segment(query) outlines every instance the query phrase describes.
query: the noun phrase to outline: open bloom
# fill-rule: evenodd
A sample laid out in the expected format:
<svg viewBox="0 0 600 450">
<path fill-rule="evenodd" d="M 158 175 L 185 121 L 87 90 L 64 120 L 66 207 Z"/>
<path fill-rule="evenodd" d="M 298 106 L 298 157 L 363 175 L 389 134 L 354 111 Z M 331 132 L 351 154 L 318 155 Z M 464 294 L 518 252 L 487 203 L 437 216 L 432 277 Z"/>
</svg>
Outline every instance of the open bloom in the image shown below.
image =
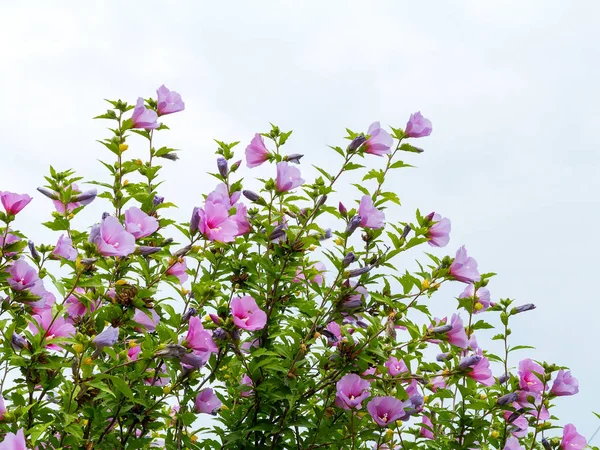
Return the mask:
<svg viewBox="0 0 600 450">
<path fill-rule="evenodd" d="M 72 239 L 65 235 L 61 235 L 58 240 L 57 244 L 53 250 L 52 254 L 66 259 L 74 262 L 77 258 L 78 253 L 76 249 L 72 246 Z"/>
<path fill-rule="evenodd" d="M 102 256 L 119 256 L 124 257 L 134 252 L 135 248 L 135 237 L 126 231 L 118 219 L 112 216 L 107 216 L 102 222 L 99 228 L 92 229 L 90 236 L 91 241 L 97 245 L 98 251 Z"/>
<path fill-rule="evenodd" d="M 477 261 L 473 258 L 468 256 L 465 246 L 462 246 L 457 250 L 455 258 L 449 268 L 450 274 L 457 280 L 466 283 L 472 283 L 480 280 L 480 275 L 477 268 Z"/>
<path fill-rule="evenodd" d="M 0 191 L 0 200 L 7 214 L 15 215 L 20 212 L 23 208 L 29 204 L 32 199 L 28 194 L 18 194 L 6 191 Z"/>
<path fill-rule="evenodd" d="M 468 376 L 478 382 L 485 386 L 490 386 L 496 382 L 492 374 L 489 361 L 487 358 L 481 355 L 481 359 L 473 366 L 472 370 L 467 373 L 467 377 Z"/>
<path fill-rule="evenodd" d="M 215 203 L 207 200 L 204 207 L 197 210 L 198 218 L 198 230 L 211 241 L 224 242 L 232 242 L 238 234 L 238 224 L 229 215 L 229 207 L 219 203 Z"/>
<path fill-rule="evenodd" d="M 524 449 L 520 444 L 518 439 L 512 436 L 507 439 L 506 444 L 503 450 L 524 450 Z"/>
<path fill-rule="evenodd" d="M 150 309 L 150 316 L 145 312 L 136 308 L 132 320 L 144 328 L 149 332 L 155 331 L 157 325 L 160 321 L 160 317 L 158 313 L 154 309 Z"/>
<path fill-rule="evenodd" d="M 4 415 L 7 411 L 7 409 L 6 409 L 3 397 L 0 394 L 0 420 L 3 420 Z"/>
<path fill-rule="evenodd" d="M 577 394 L 579 391 L 579 387 L 578 380 L 572 376 L 570 371 L 560 370 L 557 375 L 552 387 L 551 392 L 553 395 L 560 396 L 567 396 Z"/>
<path fill-rule="evenodd" d="M 473 313 L 476 314 L 486 311 L 491 305 L 490 298 L 490 293 L 488 289 L 483 287 L 479 288 L 475 293 L 475 288 L 473 284 L 469 284 L 459 296 L 459 298 L 475 298 L 473 309 Z"/>
<path fill-rule="evenodd" d="M 23 429 L 19 429 L 16 434 L 9 432 L 5 435 L 4 440 L 0 444 L 0 450 L 27 450 L 25 438 Z"/>
<path fill-rule="evenodd" d="M 336 406 L 340 407 L 347 410 L 357 408 L 355 409 L 360 409 L 362 405 L 362 401 L 369 397 L 370 393 L 370 383 L 366 380 L 362 379 L 359 375 L 353 374 L 346 374 L 336 383 L 337 390 L 335 402 Z"/>
<path fill-rule="evenodd" d="M 432 431 L 433 430 L 433 426 L 432 422 L 428 416 L 424 415 L 423 414 L 422 421 L 422 426 L 421 426 L 419 434 L 425 438 L 430 439 L 434 439 L 434 435 Z"/>
<path fill-rule="evenodd" d="M 74 337 L 75 333 L 75 329 L 73 325 L 60 316 L 54 318 L 51 309 L 46 309 L 38 315 L 34 315 L 33 317 L 36 323 L 30 323 L 29 325 L 33 334 L 37 334 L 41 331 L 37 327 L 41 328 L 45 335 L 46 347 L 53 350 L 61 350 L 60 346 L 52 343 L 53 339 L 64 337 Z"/>
<path fill-rule="evenodd" d="M 229 217 L 234 221 L 237 226 L 238 230 L 236 236 L 240 236 L 246 234 L 250 231 L 251 227 L 247 215 L 247 208 L 244 204 L 240 202 L 235 205 L 236 211 L 234 215 Z"/>
<path fill-rule="evenodd" d="M 217 411 L 221 408 L 222 404 L 218 397 L 216 396 L 211 388 L 208 388 L 201 391 L 197 396 L 195 400 L 195 408 L 198 413 L 205 413 L 215 415 Z"/>
<path fill-rule="evenodd" d="M 301 177 L 301 172 L 297 167 L 291 166 L 286 161 L 277 163 L 277 170 L 276 187 L 278 192 L 286 192 L 296 188 L 302 185 L 304 181 Z"/>
<path fill-rule="evenodd" d="M 388 368 L 389 375 L 394 376 L 398 375 L 402 373 L 408 372 L 408 368 L 403 360 L 398 360 L 395 356 L 390 356 L 384 365 Z"/>
<path fill-rule="evenodd" d="M 430 135 L 432 131 L 432 123 L 428 119 L 424 118 L 420 112 L 416 112 L 411 115 L 407 123 L 405 132 L 406 136 L 414 138 L 425 137 Z"/>
<path fill-rule="evenodd" d="M 111 325 L 107 326 L 102 332 L 93 339 L 93 342 L 97 349 L 101 349 L 107 346 L 113 346 L 118 340 L 119 332 L 119 328 L 116 328 Z"/>
<path fill-rule="evenodd" d="M 32 267 L 22 258 L 13 263 L 7 271 L 10 275 L 7 281 L 11 288 L 16 291 L 22 291 L 33 287 L 39 279 L 37 271 Z"/>
<path fill-rule="evenodd" d="M 185 339 L 188 347 L 194 350 L 197 356 L 201 357 L 204 363 L 209 359 L 211 353 L 217 353 L 218 349 L 209 331 L 205 330 L 203 326 L 200 318 L 194 316 L 190 318 L 188 332 Z"/>
<path fill-rule="evenodd" d="M 367 405 L 367 409 L 372 417 L 379 426 L 385 427 L 396 422 L 396 420 L 402 419 L 406 419 L 409 415 L 405 412 L 405 408 L 412 407 L 411 401 L 403 402 L 394 397 L 388 396 L 374 397 Z"/>
<path fill-rule="evenodd" d="M 169 275 L 177 277 L 180 283 L 183 284 L 188 279 L 188 275 L 186 271 L 187 267 L 186 261 L 183 257 L 181 260 L 170 266 L 166 273 Z"/>
<path fill-rule="evenodd" d="M 467 348 L 468 340 L 466 332 L 464 328 L 462 320 L 458 314 L 453 314 L 451 321 L 452 328 L 446 335 L 448 340 L 451 344 L 464 349 Z"/>
<path fill-rule="evenodd" d="M 257 133 L 252 140 L 245 150 L 247 166 L 251 168 L 259 166 L 263 163 L 269 159 L 269 153 L 266 147 L 262 136 Z"/>
<path fill-rule="evenodd" d="M 390 153 L 390 149 L 392 145 L 393 141 L 392 137 L 387 131 L 380 127 L 380 122 L 375 122 L 370 125 L 367 133 L 370 137 L 363 144 L 365 152 L 379 156 Z"/>
<path fill-rule="evenodd" d="M 232 299 L 231 304 L 231 314 L 232 312 L 234 322 L 236 326 L 245 330 L 254 331 L 262 329 L 265 326 L 267 319 L 266 313 L 259 308 L 254 298 L 250 296 L 246 296 Z"/>
<path fill-rule="evenodd" d="M 428 244 L 434 247 L 445 247 L 448 243 L 450 239 L 451 225 L 450 220 L 446 218 L 442 218 L 442 216 L 436 213 L 433 213 L 432 220 L 434 223 L 429 228 L 427 235 L 429 239 Z"/>
<path fill-rule="evenodd" d="M 321 285 L 323 281 L 323 274 L 326 270 L 325 265 L 321 262 L 317 262 L 306 268 L 304 272 L 300 267 L 297 269 L 295 279 L 294 277 L 293 282 L 297 283 L 302 281 L 306 279 L 305 273 L 308 275 L 313 274 L 311 273 L 316 272 L 312 278 L 308 281 Z"/>
<path fill-rule="evenodd" d="M 133 123 L 133 128 L 153 129 L 157 128 L 161 125 L 157 121 L 158 117 L 157 113 L 154 111 L 145 107 L 143 98 L 138 98 L 138 99 L 132 115 L 131 119 Z"/>
<path fill-rule="evenodd" d="M 563 437 L 561 443 L 561 448 L 564 450 L 580 450 L 584 449 L 587 445 L 587 440 L 581 435 L 577 431 L 575 426 L 571 424 L 567 424 L 563 430 Z"/>
<path fill-rule="evenodd" d="M 157 89 L 157 109 L 159 115 L 164 115 L 173 113 L 178 112 L 184 110 L 185 105 L 181 98 L 181 95 L 174 91 L 171 91 L 163 85 Z"/>
<path fill-rule="evenodd" d="M 540 377 L 540 375 L 542 379 L 545 372 L 541 366 L 530 359 L 524 359 L 519 364 L 518 372 L 520 377 L 519 384 L 522 390 L 537 393 L 541 393 L 544 389 L 544 384 Z"/>
<path fill-rule="evenodd" d="M 364 195 L 361 199 L 358 211 L 358 215 L 361 217 L 360 225 L 365 228 L 371 228 L 378 229 L 384 227 L 385 214 L 374 206 L 372 198 L 368 195 Z"/>
<path fill-rule="evenodd" d="M 125 228 L 127 232 L 133 235 L 137 240 L 148 236 L 154 233 L 159 228 L 159 224 L 157 219 L 147 214 L 137 207 L 130 207 L 125 213 Z"/>
</svg>

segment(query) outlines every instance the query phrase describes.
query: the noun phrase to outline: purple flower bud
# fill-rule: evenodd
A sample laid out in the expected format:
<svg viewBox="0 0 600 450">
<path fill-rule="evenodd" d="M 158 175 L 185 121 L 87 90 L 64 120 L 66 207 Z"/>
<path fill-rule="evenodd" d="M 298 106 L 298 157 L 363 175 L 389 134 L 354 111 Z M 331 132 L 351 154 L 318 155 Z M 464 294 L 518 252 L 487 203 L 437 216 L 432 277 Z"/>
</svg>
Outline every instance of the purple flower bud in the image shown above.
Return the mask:
<svg viewBox="0 0 600 450">
<path fill-rule="evenodd" d="M 497 399 L 497 404 L 502 406 L 505 405 L 510 404 L 518 400 L 519 396 L 517 393 L 513 392 L 502 396 Z"/>
<path fill-rule="evenodd" d="M 332 232 L 330 228 L 327 228 L 324 233 L 319 238 L 320 241 L 323 241 L 331 238 L 332 236 Z"/>
<path fill-rule="evenodd" d="M 260 196 L 256 193 L 252 191 L 248 190 L 244 190 L 242 193 L 247 199 L 253 202 L 255 202 L 259 200 L 260 198 Z"/>
<path fill-rule="evenodd" d="M 238 169 L 241 164 L 242 160 L 238 160 L 237 162 L 233 163 L 231 167 L 230 172 L 234 172 Z"/>
<path fill-rule="evenodd" d="M 346 217 L 347 215 L 347 210 L 345 206 L 344 206 L 342 202 L 339 202 L 338 209 L 338 210 L 343 217 Z"/>
<path fill-rule="evenodd" d="M 177 344 L 167 344 L 164 349 L 157 351 L 156 354 L 157 357 L 166 358 L 179 358 L 188 351 L 187 349 L 181 345 Z"/>
<path fill-rule="evenodd" d="M 325 203 L 327 199 L 327 195 L 323 195 L 319 200 L 316 206 L 316 208 L 320 207 L 321 206 Z"/>
<path fill-rule="evenodd" d="M 217 164 L 218 170 L 220 174 L 222 177 L 226 177 L 228 173 L 228 163 L 226 159 L 220 156 L 217 160 Z"/>
<path fill-rule="evenodd" d="M 360 135 L 356 137 L 355 137 L 348 146 L 347 150 L 350 151 L 355 151 L 366 141 L 366 137 L 364 135 Z"/>
<path fill-rule="evenodd" d="M 116 328 L 111 325 L 106 327 L 102 332 L 93 339 L 93 342 L 97 349 L 102 349 L 103 347 L 110 346 L 114 345 L 118 340 L 119 332 L 119 328 Z"/>
<path fill-rule="evenodd" d="M 38 187 L 37 190 L 42 194 L 52 200 L 57 200 L 59 199 L 58 195 L 54 192 L 47 189 L 43 187 Z"/>
<path fill-rule="evenodd" d="M 406 225 L 404 228 L 403 232 L 400 238 L 401 239 L 405 239 L 410 232 L 411 231 L 411 227 L 410 225 Z"/>
<path fill-rule="evenodd" d="M 95 258 L 83 258 L 81 261 L 82 264 L 85 265 L 91 265 L 95 263 L 99 259 Z"/>
<path fill-rule="evenodd" d="M 356 261 L 356 257 L 354 253 L 352 252 L 350 252 L 343 258 L 342 263 L 342 267 L 344 267 L 344 268 L 348 266 L 355 261 Z"/>
<path fill-rule="evenodd" d="M 200 216 L 199 212 L 200 208 L 196 207 L 194 207 L 190 221 L 190 233 L 194 233 L 199 230 L 198 229 L 199 224 L 200 220 Z"/>
<path fill-rule="evenodd" d="M 153 199 L 153 206 L 155 207 L 163 203 L 164 201 L 164 197 L 156 195 L 155 195 Z"/>
<path fill-rule="evenodd" d="M 444 325 L 432 328 L 431 331 L 432 333 L 437 334 L 443 334 L 447 333 L 453 329 L 453 326 L 449 324 L 445 325 Z"/>
<path fill-rule="evenodd" d="M 424 218 L 426 222 L 430 222 L 432 221 L 435 214 L 435 210 L 434 212 L 432 212 L 426 216 Z"/>
<path fill-rule="evenodd" d="M 526 411 L 526 408 L 520 408 L 520 409 L 514 412 L 507 418 L 507 422 L 510 423 L 514 422 L 514 421 Z"/>
<path fill-rule="evenodd" d="M 75 202 L 79 202 L 85 205 L 89 204 L 90 203 L 95 199 L 97 195 L 97 189 L 93 189 L 88 191 L 76 195 L 76 196 L 72 197 L 71 201 Z"/>
<path fill-rule="evenodd" d="M 465 370 L 466 369 L 474 366 L 480 362 L 482 358 L 481 356 L 477 355 L 472 355 L 474 356 L 469 356 L 462 359 L 459 364 L 458 368 L 461 370 Z"/>
<path fill-rule="evenodd" d="M 160 251 L 162 247 L 144 246 L 138 246 L 136 250 L 136 253 L 141 254 L 139 255 L 147 256 Z"/>
<path fill-rule="evenodd" d="M 101 229 L 101 225 L 99 224 L 94 224 L 91 229 L 89 235 L 88 241 L 91 243 L 96 243 L 96 242 L 100 236 Z"/>
<path fill-rule="evenodd" d="M 518 306 L 512 310 L 512 314 L 517 314 L 529 311 L 537 308 L 536 307 L 534 304 L 528 303 L 530 304 L 526 304 Z"/>
<path fill-rule="evenodd" d="M 543 437 L 541 442 L 545 450 L 552 450 L 551 446 L 547 439 Z"/>
<path fill-rule="evenodd" d="M 27 339 L 26 339 L 22 336 L 16 333 L 13 333 L 11 337 L 11 343 L 13 348 L 17 351 L 19 351 L 25 348 L 29 349 L 30 348 L 30 344 Z"/>
<path fill-rule="evenodd" d="M 436 360 L 439 362 L 442 362 L 448 359 L 449 359 L 450 355 L 447 353 L 441 353 L 436 356 Z"/>
<path fill-rule="evenodd" d="M 222 324 L 222 320 L 221 319 L 218 315 L 214 314 L 210 313 L 212 314 L 209 314 L 210 319 L 217 325 L 221 325 Z"/>
<path fill-rule="evenodd" d="M 349 236 L 353 234 L 353 233 L 357 228 L 360 224 L 362 219 L 360 215 L 355 215 L 349 222 L 347 226 L 346 232 Z"/>
<path fill-rule="evenodd" d="M 184 256 L 190 251 L 192 246 L 191 245 L 187 245 L 179 250 L 172 255 L 176 258 L 178 258 Z"/>
<path fill-rule="evenodd" d="M 227 335 L 226 331 L 219 327 L 215 330 L 214 331 L 212 337 L 217 340 L 223 340 L 227 339 Z"/>
<path fill-rule="evenodd" d="M 510 378 L 510 374 L 503 374 L 498 378 L 498 382 L 499 384 L 503 384 L 507 382 Z"/>
<path fill-rule="evenodd" d="M 271 241 L 277 239 L 279 239 L 285 236 L 285 231 L 286 225 L 287 224 L 283 223 L 276 226 L 273 231 L 270 235 L 268 239 Z"/>
<path fill-rule="evenodd" d="M 350 278 L 357 277 L 369 272 L 372 268 L 372 266 L 365 266 L 360 268 L 352 270 L 347 273 L 347 278 Z"/>
<path fill-rule="evenodd" d="M 300 164 L 300 159 L 305 155 L 301 154 L 292 154 L 285 157 L 284 160 L 285 161 L 291 162 L 296 164 Z"/>
<path fill-rule="evenodd" d="M 424 403 L 424 397 L 420 394 L 418 393 L 411 396 L 410 396 L 409 400 L 412 404 L 414 408 L 420 408 Z"/>
<path fill-rule="evenodd" d="M 193 353 L 185 353 L 179 357 L 180 362 L 194 368 L 198 368 L 203 367 L 207 360 L 205 359 L 207 355 L 201 355 L 191 352 Z"/>
<path fill-rule="evenodd" d="M 111 215 L 109 214 L 111 213 L 106 212 L 105 211 L 102 215 L 102 220 L 104 220 Z"/>
<path fill-rule="evenodd" d="M 37 250 L 33 241 L 29 240 L 28 242 L 28 246 L 32 257 L 33 258 L 37 261 L 41 260 L 40 259 L 40 256 Z"/>
<path fill-rule="evenodd" d="M 160 247 L 164 247 L 171 244 L 173 242 L 173 238 L 165 238 L 159 245 Z"/>
<path fill-rule="evenodd" d="M 196 316 L 197 315 L 197 311 L 195 308 L 191 307 L 183 314 L 181 321 L 182 319 L 182 323 L 187 323 L 192 316 Z"/>
<path fill-rule="evenodd" d="M 179 158 L 177 154 L 172 152 L 170 153 L 164 154 L 159 157 L 173 161 L 177 161 Z"/>
</svg>

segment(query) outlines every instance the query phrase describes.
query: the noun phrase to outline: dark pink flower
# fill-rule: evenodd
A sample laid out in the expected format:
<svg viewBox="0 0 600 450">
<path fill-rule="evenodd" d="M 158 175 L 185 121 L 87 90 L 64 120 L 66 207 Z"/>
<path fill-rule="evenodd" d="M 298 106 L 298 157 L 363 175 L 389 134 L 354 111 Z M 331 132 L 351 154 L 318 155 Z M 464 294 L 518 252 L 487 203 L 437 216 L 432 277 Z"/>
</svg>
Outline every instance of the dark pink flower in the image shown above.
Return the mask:
<svg viewBox="0 0 600 450">
<path fill-rule="evenodd" d="M 337 390 L 335 402 L 336 406 L 340 407 L 347 410 L 354 409 L 361 409 L 362 405 L 362 401 L 369 397 L 370 393 L 370 383 L 362 378 L 358 375 L 349 373 L 343 376 L 336 384 Z"/>
<path fill-rule="evenodd" d="M 232 299 L 230 307 L 234 322 L 236 326 L 245 330 L 254 331 L 262 329 L 265 326 L 267 318 L 266 313 L 259 308 L 254 298 L 250 296 L 246 296 Z"/>
<path fill-rule="evenodd" d="M 203 326 L 200 318 L 194 316 L 190 318 L 188 332 L 184 342 L 187 347 L 193 349 L 198 356 L 201 357 L 204 363 L 210 358 L 210 353 L 217 353 L 218 349 L 209 331 L 205 330 Z"/>
<path fill-rule="evenodd" d="M 237 226 L 238 230 L 236 235 L 239 236 L 247 234 L 251 228 L 247 215 L 247 210 L 246 206 L 242 203 L 238 203 L 234 206 L 236 207 L 236 211 L 234 215 L 230 216 Z"/>
<path fill-rule="evenodd" d="M 316 284 L 321 285 L 323 281 L 323 273 L 326 272 L 326 266 L 321 262 L 317 262 L 307 267 L 303 271 L 301 267 L 297 268 L 296 274 L 293 282 L 297 283 L 302 281 L 306 279 L 306 275 L 313 275 L 309 281 Z"/>
<path fill-rule="evenodd" d="M 393 143 L 393 139 L 389 133 L 381 127 L 379 122 L 373 122 L 370 126 L 367 133 L 370 137 L 364 142 L 363 146 L 366 153 L 373 154 L 379 156 L 390 153 L 390 149 Z"/>
<path fill-rule="evenodd" d="M 388 396 L 374 397 L 367 405 L 367 409 L 372 417 L 379 426 L 386 427 L 400 419 L 405 419 L 409 415 L 405 412 L 405 408 L 412 407 L 411 401 L 403 402 L 394 397 Z"/>
<path fill-rule="evenodd" d="M 580 450 L 584 449 L 587 445 L 587 440 L 581 435 L 577 431 L 575 426 L 571 424 L 567 424 L 563 430 L 563 435 L 561 443 L 561 448 L 564 450 Z"/>
<path fill-rule="evenodd" d="M 577 394 L 579 391 L 579 387 L 578 380 L 572 376 L 570 371 L 560 370 L 559 371 L 551 389 L 551 393 L 556 396 L 567 396 Z"/>
<path fill-rule="evenodd" d="M 485 386 L 490 386 L 494 384 L 495 380 L 492 374 L 489 361 L 487 358 L 481 355 L 481 359 L 472 368 L 466 375 Z"/>
<path fill-rule="evenodd" d="M 130 347 L 127 352 L 127 355 L 130 360 L 134 361 L 138 359 L 138 356 L 141 351 L 141 346 L 137 345 L 133 346 L 135 347 Z"/>
<path fill-rule="evenodd" d="M 42 329 L 45 334 L 46 347 L 53 350 L 61 350 L 60 346 L 51 342 L 55 339 L 63 337 L 68 338 L 74 337 L 76 331 L 73 325 L 65 320 L 63 317 L 58 317 L 54 318 L 51 309 L 47 309 L 38 315 L 34 315 L 33 317 L 36 323 L 31 323 L 29 324 L 32 334 L 38 334 L 40 331 L 38 327 Z"/>
<path fill-rule="evenodd" d="M 423 115 L 419 112 L 412 113 L 407 124 L 405 132 L 406 136 L 414 138 L 425 137 L 430 135 L 432 131 L 432 125 L 430 121 L 422 116 Z"/>
<path fill-rule="evenodd" d="M 76 261 L 78 254 L 77 250 L 73 247 L 71 238 L 65 235 L 61 235 L 58 240 L 57 244 L 53 250 L 52 254 L 59 257 L 64 258 L 71 261 Z"/>
<path fill-rule="evenodd" d="M 26 446 L 26 442 L 23 429 L 19 429 L 16 434 L 9 432 L 5 435 L 4 440 L 0 444 L 0 450 L 27 450 Z"/>
<path fill-rule="evenodd" d="M 263 137 L 257 133 L 254 137 L 251 142 L 246 148 L 245 152 L 246 156 L 247 166 L 251 168 L 259 166 L 263 163 L 269 159 L 269 153 L 264 143 Z"/>
<path fill-rule="evenodd" d="M 15 215 L 20 212 L 23 208 L 29 204 L 32 199 L 33 198 L 26 194 L 18 194 L 6 191 L 0 191 L 0 200 L 3 205 L 5 210 L 7 214 Z"/>
<path fill-rule="evenodd" d="M 165 115 L 185 110 L 185 105 L 181 98 L 181 95 L 174 91 L 171 91 L 163 85 L 157 89 L 157 109 L 159 115 Z"/>
<path fill-rule="evenodd" d="M 93 300 L 89 302 L 89 307 L 84 304 L 76 295 L 72 294 L 64 301 L 67 306 L 67 310 L 68 316 L 72 319 L 77 319 L 83 316 L 96 310 L 100 305 L 100 300 Z M 79 287 L 74 288 L 74 293 L 77 293 L 80 297 L 85 294 L 85 290 Z"/>
<path fill-rule="evenodd" d="M 519 384 L 522 390 L 536 393 L 540 393 L 544 391 L 544 384 L 540 377 L 540 375 L 542 379 L 545 372 L 541 366 L 530 359 L 524 359 L 519 364 L 519 368 L 518 372 L 520 377 Z"/>
<path fill-rule="evenodd" d="M 457 250 L 455 258 L 449 268 L 450 274 L 458 281 L 466 283 L 472 283 L 480 280 L 480 275 L 477 268 L 477 262 L 474 258 L 468 257 L 466 247 L 462 246 Z"/>
<path fill-rule="evenodd" d="M 133 128 L 156 129 L 161 125 L 157 121 L 158 117 L 157 113 L 154 111 L 145 107 L 143 98 L 139 97 L 135 107 L 131 119 L 133 123 Z"/>
<path fill-rule="evenodd" d="M 297 167 L 291 166 L 285 161 L 277 163 L 277 170 L 276 187 L 278 192 L 286 192 L 296 188 L 302 185 L 304 181 L 301 177 L 301 172 Z"/>
<path fill-rule="evenodd" d="M 486 311 L 491 305 L 490 298 L 490 293 L 488 289 L 483 287 L 479 288 L 475 293 L 475 288 L 473 284 L 469 284 L 459 296 L 459 298 L 475 298 L 473 313 L 476 314 Z"/>
<path fill-rule="evenodd" d="M 358 211 L 358 215 L 361 217 L 360 225 L 365 228 L 371 228 L 378 229 L 384 227 L 385 214 L 374 206 L 372 198 L 368 195 L 364 195 L 361 199 Z"/>
<path fill-rule="evenodd" d="M 211 388 L 207 388 L 201 391 L 200 391 L 195 400 L 195 406 L 196 412 L 201 413 L 205 413 L 215 415 L 222 405 L 222 403 L 217 396 L 216 396 Z"/>
<path fill-rule="evenodd" d="M 125 228 L 127 232 L 133 235 L 137 240 L 151 235 L 159 228 L 159 224 L 157 219 L 147 214 L 137 207 L 130 207 L 125 213 Z"/>
<path fill-rule="evenodd" d="M 408 368 L 403 360 L 398 360 L 395 356 L 390 356 L 384 365 L 388 368 L 389 375 L 394 376 L 404 373 L 408 372 Z"/>
<path fill-rule="evenodd" d="M 198 228 L 203 235 L 211 241 L 224 242 L 229 242 L 233 241 L 238 233 L 238 224 L 229 215 L 229 208 L 219 203 L 215 203 L 207 201 L 203 209 L 198 209 L 199 221 Z"/>
<path fill-rule="evenodd" d="M 433 225 L 430 226 L 426 236 L 429 238 L 428 245 L 435 247 L 445 247 L 448 243 L 450 239 L 451 223 L 449 219 L 445 218 L 434 212 L 432 218 Z"/>
<path fill-rule="evenodd" d="M 431 420 L 428 416 L 424 415 L 422 417 L 422 423 L 419 434 L 423 437 L 427 439 L 434 439 L 433 429 L 433 425 Z"/>
<path fill-rule="evenodd" d="M 107 216 L 102 222 L 99 228 L 96 228 L 97 231 L 90 233 L 90 238 L 97 246 L 99 253 L 104 256 L 127 256 L 134 252 L 135 248 L 135 237 L 126 231 L 118 219 L 112 216 Z"/>
<path fill-rule="evenodd" d="M 150 316 L 145 312 L 136 308 L 132 320 L 143 327 L 149 332 L 155 332 L 156 326 L 160 321 L 160 317 L 158 313 L 154 309 L 150 309 Z"/>
<path fill-rule="evenodd" d="M 16 291 L 21 291 L 29 289 L 33 287 L 39 279 L 37 271 L 26 262 L 25 259 L 21 258 L 13 263 L 7 270 L 11 277 L 7 281 L 11 288 Z"/>
<path fill-rule="evenodd" d="M 182 258 L 182 259 L 169 267 L 166 273 L 169 275 L 177 277 L 180 283 L 183 284 L 188 279 L 186 259 Z"/>
<path fill-rule="evenodd" d="M 446 335 L 448 340 L 451 344 L 464 349 L 467 348 L 468 340 L 466 332 L 464 328 L 462 320 L 458 314 L 453 314 L 451 321 L 452 328 Z"/>
</svg>

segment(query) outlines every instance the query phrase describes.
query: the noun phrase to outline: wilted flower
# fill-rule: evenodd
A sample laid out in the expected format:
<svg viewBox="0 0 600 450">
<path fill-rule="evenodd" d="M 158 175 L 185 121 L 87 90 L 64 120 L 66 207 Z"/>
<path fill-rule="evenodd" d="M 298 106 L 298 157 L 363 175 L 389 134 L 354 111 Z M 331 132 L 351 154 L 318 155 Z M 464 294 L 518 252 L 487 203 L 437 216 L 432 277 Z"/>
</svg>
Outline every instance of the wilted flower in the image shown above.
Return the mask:
<svg viewBox="0 0 600 450">
<path fill-rule="evenodd" d="M 112 346 L 118 341 L 119 333 L 119 327 L 116 328 L 111 325 L 107 326 L 102 332 L 93 339 L 93 343 L 97 349 L 101 349 L 107 346 Z"/>
</svg>

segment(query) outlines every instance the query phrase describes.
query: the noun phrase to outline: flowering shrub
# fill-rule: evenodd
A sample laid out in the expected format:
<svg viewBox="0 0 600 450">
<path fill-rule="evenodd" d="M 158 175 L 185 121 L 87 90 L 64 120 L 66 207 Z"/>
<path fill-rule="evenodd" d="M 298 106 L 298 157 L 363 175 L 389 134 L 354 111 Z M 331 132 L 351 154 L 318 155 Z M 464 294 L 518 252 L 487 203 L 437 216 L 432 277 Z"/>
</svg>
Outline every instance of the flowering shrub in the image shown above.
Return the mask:
<svg viewBox="0 0 600 450">
<path fill-rule="evenodd" d="M 412 158 L 423 151 L 408 141 L 430 135 L 433 124 L 419 113 L 411 115 L 406 127 L 386 130 L 376 121 L 363 133 L 348 131 L 348 144 L 330 151 L 342 161 L 336 174 L 317 167 L 321 175 L 311 182 L 304 179 L 299 166 L 302 155 L 283 151 L 291 134 L 273 126 L 269 132 L 256 134 L 245 148 L 245 165 L 236 153 L 238 143 L 217 142 L 216 187 L 193 209 L 189 223 L 177 223 L 166 214 L 174 204 L 160 196 L 159 162 L 179 159 L 175 149 L 155 146 L 156 134 L 168 129 L 165 116 L 185 110 L 180 95 L 161 86 L 155 99 L 138 99 L 135 106 L 116 100 L 101 118 L 109 120 L 111 136 L 103 140 L 107 178 L 88 191 L 72 170 L 51 170 L 39 192 L 52 201 L 56 212 L 43 225 L 56 232 L 56 243 L 36 244 L 18 231 L 20 211 L 33 200 L 30 196 L 1 191 L 0 235 L 1 345 L 0 449 L 112 449 L 116 448 L 281 449 L 410 448 L 429 449 L 583 449 L 587 443 L 572 424 L 561 428 L 551 412 L 554 402 L 578 392 L 578 382 L 563 366 L 517 358 L 516 351 L 528 348 L 510 342 L 510 325 L 516 316 L 535 308 L 530 304 L 515 306 L 510 299 L 492 300 L 488 285 L 493 273 L 480 273 L 477 262 L 462 245 L 453 256 L 437 257 L 428 253 L 415 274 L 398 267 L 397 256 L 419 246 L 445 247 L 450 241 L 450 220 L 434 212 L 401 222 L 392 220 L 399 196 L 383 188 L 387 177 L 409 165 L 398 159 L 403 153 Z M 330 199 L 348 172 L 363 172 L 357 204 L 332 205 Z M 454 285 L 456 304 L 447 298 L 449 317 L 435 318 L 428 312 L 427 301 L 445 283 Z M 260 180 L 260 192 L 244 190 L 242 166 L 268 169 L 274 178 Z M 505 351 L 496 356 L 475 340 L 479 331 L 496 327 Z M 92 202 L 105 202 L 107 211 L 94 225 L 77 224 L 78 213 Z M 147 148 L 147 160 L 127 159 L 129 146 Z"/>
</svg>

